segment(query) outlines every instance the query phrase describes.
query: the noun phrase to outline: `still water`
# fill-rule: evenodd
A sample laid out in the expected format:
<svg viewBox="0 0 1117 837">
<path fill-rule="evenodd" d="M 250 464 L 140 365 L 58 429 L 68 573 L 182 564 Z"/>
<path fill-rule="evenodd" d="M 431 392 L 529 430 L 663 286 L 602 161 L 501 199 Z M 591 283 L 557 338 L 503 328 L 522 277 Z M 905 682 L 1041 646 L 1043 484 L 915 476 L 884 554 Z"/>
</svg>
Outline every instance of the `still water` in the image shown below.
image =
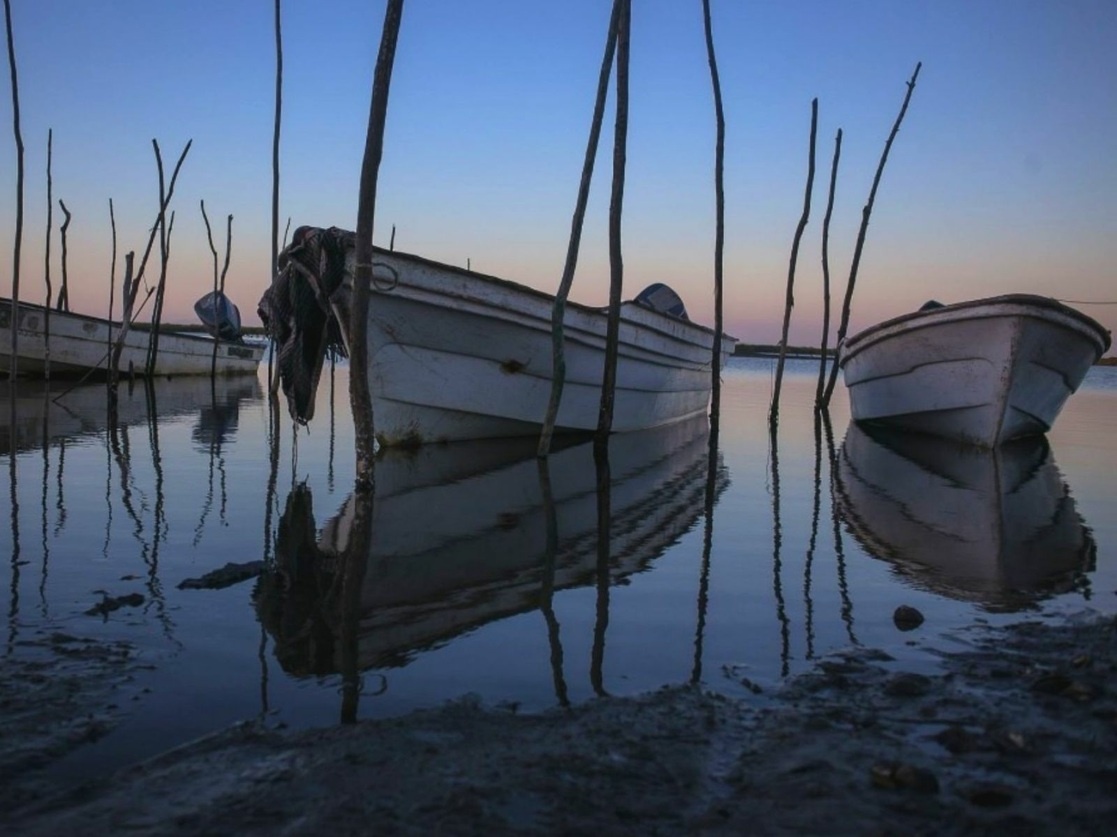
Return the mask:
<svg viewBox="0 0 1117 837">
<path fill-rule="evenodd" d="M 11 516 L 0 532 L 0 554 L 9 555 L 3 654 L 27 654 L 21 641 L 51 632 L 132 643 L 145 663 L 135 682 L 128 716 L 112 733 L 66 757 L 55 769 L 60 781 L 112 769 L 248 718 L 296 728 L 395 715 L 473 693 L 487 704 L 531 711 L 698 680 L 708 688 L 754 701 L 819 657 L 852 644 L 884 648 L 905 668 L 929 668 L 958 627 L 1086 610 L 1117 611 L 1117 367 L 1093 368 L 1047 439 L 1016 446 L 999 456 L 968 454 L 950 445 L 868 435 L 849 425 L 845 394 L 837 389 L 828 426 L 814 422 L 815 362 L 788 362 L 775 444 L 766 427 L 775 363 L 733 358 L 724 373 L 718 450 L 711 470 L 706 421 L 612 438 L 608 495 L 600 493 L 590 444 L 565 444 L 539 469 L 531 442 L 432 447 L 379 460 L 367 542 L 355 560 L 361 517 L 350 493 L 354 462 L 345 368 L 323 374 L 315 421 L 297 433 L 285 417 L 276 437 L 258 380 L 164 382 L 123 395 L 116 430 L 107 428 L 103 387 L 79 388 L 54 401 L 33 385 L 20 386 L 14 428 L 6 389 L 0 437 Z M 229 563 L 265 562 L 262 575 L 218 589 L 179 587 Z M 927 617 L 920 629 L 901 633 L 891 616 L 904 603 Z M 94 605 L 130 593 L 138 604 L 91 616 Z M 609 540 L 599 539 L 598 514 L 607 508 Z"/>
</svg>

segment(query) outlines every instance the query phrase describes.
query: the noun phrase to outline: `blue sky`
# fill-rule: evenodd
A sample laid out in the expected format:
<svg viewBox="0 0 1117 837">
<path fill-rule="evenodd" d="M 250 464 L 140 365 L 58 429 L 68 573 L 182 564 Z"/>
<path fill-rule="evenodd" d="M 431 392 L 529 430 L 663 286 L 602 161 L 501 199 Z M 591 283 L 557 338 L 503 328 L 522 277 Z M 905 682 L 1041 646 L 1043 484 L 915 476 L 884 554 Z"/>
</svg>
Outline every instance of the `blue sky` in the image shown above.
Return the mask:
<svg viewBox="0 0 1117 837">
<path fill-rule="evenodd" d="M 924 68 L 878 194 L 854 300 L 853 329 L 911 309 L 931 297 L 948 301 L 1020 290 L 1076 300 L 1117 301 L 1117 49 L 1117 4 L 1107 0 L 845 0 L 841 2 L 712 0 L 714 31 L 727 122 L 725 328 L 748 343 L 778 340 L 790 247 L 803 202 L 811 98 L 819 97 L 817 170 L 812 215 L 800 252 L 791 340 L 817 344 L 821 321 L 820 237 L 834 133 L 845 131 L 830 252 L 835 306 L 844 288 L 861 214 L 883 145 L 918 60 Z M 54 130 L 53 189 L 74 215 L 68 235 L 71 300 L 77 310 L 106 313 L 111 245 L 108 200 L 115 202 L 119 252 L 142 251 L 158 202 L 152 138 L 159 140 L 168 173 L 187 139 L 194 141 L 176 189 L 166 317 L 192 320 L 191 303 L 212 284 L 212 261 L 198 204 L 204 199 L 223 256 L 225 216 L 235 215 L 228 289 L 249 323 L 268 280 L 275 48 L 271 0 L 12 0 L 26 171 L 21 297 L 42 299 L 47 130 Z M 377 211 L 376 241 L 385 245 L 395 224 L 396 248 L 553 290 L 561 274 L 610 7 L 609 1 L 406 0 L 393 82 Z M 634 0 L 628 162 L 623 238 L 627 296 L 653 281 L 667 281 L 679 290 L 696 320 L 712 321 L 714 116 L 699 0 Z M 381 0 L 283 0 L 284 94 L 281 151 L 281 224 L 353 227 L 373 68 L 383 14 Z M 595 305 L 608 299 L 607 214 L 612 130 L 609 111 L 572 298 Z M 0 107 L 0 293 L 9 293 L 16 162 L 6 61 Z M 60 278 L 59 212 L 55 203 L 52 276 Z M 1113 330 L 1117 306 L 1082 306 Z"/>
</svg>

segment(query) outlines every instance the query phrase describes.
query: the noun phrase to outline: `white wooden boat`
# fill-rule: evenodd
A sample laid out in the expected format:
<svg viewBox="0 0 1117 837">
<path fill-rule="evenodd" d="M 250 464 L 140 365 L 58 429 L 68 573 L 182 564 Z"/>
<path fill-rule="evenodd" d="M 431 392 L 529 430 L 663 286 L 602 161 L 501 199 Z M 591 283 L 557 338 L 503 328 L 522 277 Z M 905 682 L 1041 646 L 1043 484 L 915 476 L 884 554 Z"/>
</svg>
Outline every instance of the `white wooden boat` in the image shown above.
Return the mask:
<svg viewBox="0 0 1117 837">
<path fill-rule="evenodd" d="M 385 446 L 516 436 L 537 436 L 546 414 L 552 384 L 552 296 L 526 286 L 403 253 L 375 250 L 368 324 L 369 374 L 377 441 Z M 714 331 L 648 303 L 633 301 L 622 304 L 613 431 L 638 431 L 706 413 L 710 396 Z M 326 325 L 288 326 L 301 307 L 293 298 L 330 297 L 344 313 L 353 275 L 354 239 L 352 232 L 301 227 L 281 257 L 282 274 L 261 302 L 261 315 L 280 344 L 279 369 L 294 417 L 309 421 L 321 363 Z M 607 311 L 569 302 L 564 317 L 566 376 L 555 432 L 593 430 L 597 425 L 604 363 Z M 720 347 L 724 358 L 731 354 L 736 340 L 725 336 Z M 305 359 L 316 355 L 318 365 L 308 368 Z"/>
<path fill-rule="evenodd" d="M 1028 607 L 1044 596 L 1073 589 L 1095 565 L 1096 546 L 1053 459 L 1048 441 L 1042 436 L 1017 440 L 989 450 L 931 436 L 878 429 L 869 432 L 851 423 L 842 446 L 836 470 L 836 500 L 840 516 L 868 554 L 889 562 L 903 579 L 917 587 L 1003 611 Z"/>
<path fill-rule="evenodd" d="M 598 583 L 596 471 L 590 442 L 557 447 L 548 462 L 550 492 L 545 491 L 533 439 L 481 440 L 446 446 L 429 445 L 412 452 L 388 451 L 377 460 L 371 535 L 355 619 L 359 669 L 405 665 L 418 653 L 486 623 L 540 607 L 547 592 Z M 611 525 L 607 573 L 609 584 L 646 569 L 667 547 L 697 523 L 703 513 L 708 465 L 708 420 L 705 416 L 668 426 L 610 437 Z M 343 602 L 330 596 L 345 587 L 340 575 L 341 559 L 349 546 L 355 508 L 353 496 L 319 531 L 310 509 L 309 489 L 302 485 L 293 492 L 279 528 L 275 569 L 263 576 L 255 598 L 261 622 L 275 638 L 276 652 L 285 670 L 297 675 L 324 674 L 342 669 L 340 638 Z M 727 470 L 718 462 L 715 487 L 719 495 L 730 483 Z M 548 549 L 547 519 L 554 520 L 554 545 Z"/>
<path fill-rule="evenodd" d="M 93 316 L 50 310 L 49 315 L 49 352 L 51 377 L 79 377 L 87 374 L 105 376 L 107 372 L 110 354 L 109 333 L 116 339 L 121 325 Z M 154 376 L 210 375 L 214 342 L 207 334 L 160 331 Z M 18 308 L 18 376 L 31 378 L 44 376 L 47 356 L 46 312 L 43 306 L 20 301 Z M 219 341 L 216 365 L 217 375 L 255 374 L 265 349 L 265 344 Z M 132 327 L 126 335 L 118 367 L 122 376 L 146 376 L 149 330 Z M 0 297 L 0 378 L 9 376 L 12 336 L 12 304 L 10 299 Z"/>
<path fill-rule="evenodd" d="M 955 439 L 983 447 L 993 447 L 1015 438 L 1044 433 L 1049 430 L 1069 396 L 1077 389 L 1089 369 L 1110 346 L 1110 334 L 1093 319 L 1054 300 L 1033 295 L 1013 294 L 946 305 L 929 304 L 922 309 L 875 325 L 844 342 L 840 359 L 854 420 L 882 424 Z"/>
</svg>

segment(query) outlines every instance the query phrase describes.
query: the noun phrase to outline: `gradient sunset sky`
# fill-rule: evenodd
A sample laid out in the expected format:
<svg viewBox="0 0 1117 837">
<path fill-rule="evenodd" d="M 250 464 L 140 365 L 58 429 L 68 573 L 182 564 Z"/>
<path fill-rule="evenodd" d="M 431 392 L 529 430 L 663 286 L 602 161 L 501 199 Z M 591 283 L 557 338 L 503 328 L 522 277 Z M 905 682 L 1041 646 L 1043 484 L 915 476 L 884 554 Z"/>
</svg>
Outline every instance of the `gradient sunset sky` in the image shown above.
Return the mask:
<svg viewBox="0 0 1117 837">
<path fill-rule="evenodd" d="M 835 307 L 844 289 L 861 214 L 880 155 L 917 62 L 924 67 L 879 189 L 854 298 L 853 329 L 911 310 L 930 297 L 945 302 L 1009 292 L 1032 292 L 1078 301 L 1117 302 L 1117 3 L 1112 0 L 712 0 L 713 25 L 726 117 L 725 327 L 746 343 L 779 339 L 790 247 L 803 202 L 812 97 L 819 97 L 817 168 L 811 218 L 800 252 L 791 343 L 818 344 L 821 325 L 821 230 L 835 132 L 845 131 L 830 254 Z M 176 189 L 166 319 L 192 322 L 191 304 L 212 285 L 213 265 L 198 202 L 203 199 L 223 258 L 226 215 L 234 215 L 232 260 L 226 288 L 249 324 L 269 279 L 271 164 L 275 74 L 274 7 L 270 0 L 11 0 L 26 169 L 21 298 L 43 301 L 47 132 L 53 128 L 54 233 L 51 272 L 57 289 L 61 272 L 58 198 L 71 210 L 68 268 L 73 310 L 107 314 L 111 242 L 108 201 L 115 203 L 119 253 L 142 250 L 158 207 L 152 138 L 158 139 L 168 174 L 187 140 L 194 140 Z M 611 5 L 610 0 L 406 0 L 394 74 L 377 206 L 375 242 L 385 245 L 395 224 L 395 248 L 554 291 L 561 274 Z M 715 123 L 700 0 L 634 0 L 628 160 L 623 237 L 626 297 L 657 280 L 674 285 L 697 321 L 712 322 Z M 354 227 L 372 75 L 384 10 L 381 0 L 284 0 L 280 224 Z M 607 224 L 613 113 L 610 101 L 572 298 L 593 305 L 608 300 Z M 16 194 L 10 87 L 5 61 L 0 106 L 0 294 L 9 295 Z M 1117 305 L 1079 304 L 1109 328 L 1117 327 Z"/>
</svg>

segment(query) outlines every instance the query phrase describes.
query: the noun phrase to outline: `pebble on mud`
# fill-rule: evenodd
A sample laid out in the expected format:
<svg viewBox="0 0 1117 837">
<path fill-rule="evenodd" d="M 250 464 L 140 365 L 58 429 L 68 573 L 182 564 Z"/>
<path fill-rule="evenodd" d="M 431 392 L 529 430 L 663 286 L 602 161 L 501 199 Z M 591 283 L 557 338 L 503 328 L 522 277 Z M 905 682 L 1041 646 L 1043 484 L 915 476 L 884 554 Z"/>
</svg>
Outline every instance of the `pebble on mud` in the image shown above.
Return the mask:
<svg viewBox="0 0 1117 837">
<path fill-rule="evenodd" d="M 894 623 L 897 628 L 902 631 L 910 631 L 919 627 L 924 621 L 924 616 L 919 610 L 913 607 L 905 605 L 901 605 L 894 610 L 893 619 Z"/>
</svg>

